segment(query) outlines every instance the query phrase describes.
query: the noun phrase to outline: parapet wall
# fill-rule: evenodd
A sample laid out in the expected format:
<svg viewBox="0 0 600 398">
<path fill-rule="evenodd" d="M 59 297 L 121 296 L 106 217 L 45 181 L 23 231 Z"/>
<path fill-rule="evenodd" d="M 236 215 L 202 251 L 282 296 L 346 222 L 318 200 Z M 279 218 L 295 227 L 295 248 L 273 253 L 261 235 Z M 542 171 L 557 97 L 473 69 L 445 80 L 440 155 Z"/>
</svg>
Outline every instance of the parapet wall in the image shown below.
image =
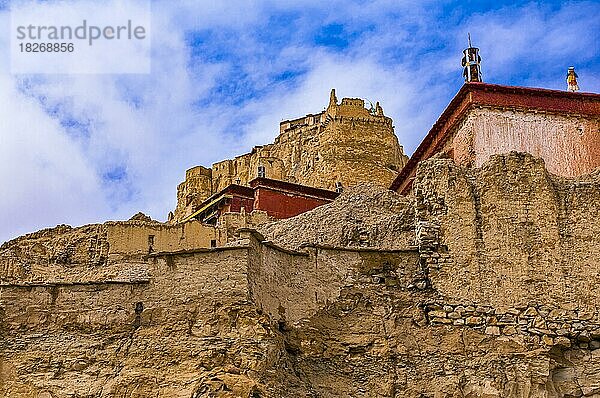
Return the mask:
<svg viewBox="0 0 600 398">
<path fill-rule="evenodd" d="M 225 248 L 227 249 L 198 251 L 171 255 L 156 255 L 146 262 L 121 264 L 121 274 L 125 276 L 119 280 L 98 280 L 94 281 L 78 280 L 67 282 L 52 279 L 37 283 L 16 283 L 0 285 L 3 331 L 29 330 L 44 331 L 76 328 L 80 330 L 95 331 L 109 328 L 112 332 L 132 330 L 136 327 L 163 324 L 187 324 L 188 308 L 184 303 L 193 302 L 195 307 L 205 303 L 207 307 L 202 311 L 211 311 L 212 300 L 218 300 L 224 304 L 228 301 L 247 300 L 246 268 L 247 248 Z M 221 295 L 226 290 L 227 296 Z"/>
<path fill-rule="evenodd" d="M 286 250 L 264 241 L 256 232 L 245 232 L 245 245 L 211 249 L 184 250 L 152 253 L 138 260 L 130 260 L 118 263 L 118 274 L 111 274 L 105 270 L 91 280 L 84 264 L 73 265 L 76 269 L 69 281 L 57 274 L 38 281 L 22 281 L 0 284 L 0 306 L 2 310 L 4 327 L 10 330 L 67 328 L 74 327 L 86 330 L 111 329 L 118 331 L 126 331 L 137 325 L 155 325 L 181 321 L 185 316 L 179 313 L 179 307 L 186 302 L 198 304 L 215 300 L 225 305 L 224 300 L 250 300 L 276 320 L 294 323 L 313 316 L 321 309 L 338 298 L 343 287 L 355 280 L 406 286 L 411 284 L 417 271 L 418 257 L 416 250 L 393 250 L 349 249 L 320 246 L 307 246 L 301 251 Z M 388 278 L 390 272 L 401 277 L 392 281 Z"/>
<path fill-rule="evenodd" d="M 235 231 L 239 228 L 249 228 L 268 221 L 269 217 L 265 212 L 256 211 L 249 213 L 225 213 L 218 226 L 205 225 L 197 221 L 175 224 L 140 221 L 131 221 L 109 222 L 74 228 L 64 225 L 23 236 L 6 243 L 0 247 L 0 282 L 6 283 L 79 282 L 90 282 L 106 280 L 122 279 L 123 265 L 132 262 L 142 262 L 149 254 L 159 252 L 177 252 L 224 245 L 237 239 Z"/>
<path fill-rule="evenodd" d="M 253 234 L 249 240 L 250 248 L 250 258 L 248 272 L 250 293 L 257 305 L 272 316 L 276 320 L 293 324 L 313 316 L 320 310 L 338 299 L 343 289 L 356 281 L 360 282 L 376 280 L 382 284 L 391 283 L 405 287 L 411 284 L 417 270 L 417 250 L 401 250 L 387 251 L 363 249 L 339 248 L 320 246 L 305 246 L 301 252 L 285 250 L 267 242 L 262 242 Z M 400 278 L 389 278 L 391 272 Z"/>
</svg>

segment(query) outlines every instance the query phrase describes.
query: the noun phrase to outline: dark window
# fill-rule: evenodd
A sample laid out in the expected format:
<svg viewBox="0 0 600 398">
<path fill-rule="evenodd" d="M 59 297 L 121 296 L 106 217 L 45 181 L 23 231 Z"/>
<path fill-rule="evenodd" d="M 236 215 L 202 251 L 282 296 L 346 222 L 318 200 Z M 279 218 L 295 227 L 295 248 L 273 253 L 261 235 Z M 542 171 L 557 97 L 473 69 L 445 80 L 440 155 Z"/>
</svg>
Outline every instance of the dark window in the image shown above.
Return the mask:
<svg viewBox="0 0 600 398">
<path fill-rule="evenodd" d="M 148 238 L 148 252 L 150 253 L 154 251 L 155 236 L 153 235 L 149 235 Z"/>
</svg>

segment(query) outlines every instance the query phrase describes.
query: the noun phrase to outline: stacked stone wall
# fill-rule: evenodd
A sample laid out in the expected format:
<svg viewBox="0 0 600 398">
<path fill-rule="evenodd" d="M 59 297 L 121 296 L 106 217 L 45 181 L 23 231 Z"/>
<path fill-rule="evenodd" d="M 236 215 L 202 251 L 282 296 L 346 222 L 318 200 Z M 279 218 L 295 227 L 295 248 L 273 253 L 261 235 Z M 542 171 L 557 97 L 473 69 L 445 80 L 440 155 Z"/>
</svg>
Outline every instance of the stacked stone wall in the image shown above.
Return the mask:
<svg viewBox="0 0 600 398">
<path fill-rule="evenodd" d="M 600 276 L 600 239 L 600 223 L 596 222 L 600 209 L 600 181 L 597 173 L 572 180 L 551 176 L 545 169 L 543 160 L 527 154 L 513 153 L 506 155 L 496 155 L 480 169 L 461 168 L 449 160 L 437 159 L 421 163 L 415 183 L 417 239 L 422 273 L 425 277 L 424 284 L 448 299 L 447 303 L 439 302 L 425 308 L 431 323 L 471 327 L 493 334 L 513 335 L 519 333 L 537 342 L 549 345 L 556 344 L 596 349 L 600 347 L 600 317 L 598 304 Z"/>
</svg>

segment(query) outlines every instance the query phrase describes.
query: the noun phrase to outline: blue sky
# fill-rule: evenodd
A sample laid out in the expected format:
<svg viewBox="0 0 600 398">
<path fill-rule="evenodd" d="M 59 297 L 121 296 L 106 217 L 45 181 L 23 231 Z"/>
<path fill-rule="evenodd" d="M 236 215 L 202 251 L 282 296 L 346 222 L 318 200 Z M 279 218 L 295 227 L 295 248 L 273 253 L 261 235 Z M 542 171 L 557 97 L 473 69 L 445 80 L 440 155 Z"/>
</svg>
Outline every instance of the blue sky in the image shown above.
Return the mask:
<svg viewBox="0 0 600 398">
<path fill-rule="evenodd" d="M 144 75 L 13 75 L 0 64 L 0 182 L 5 188 L 0 196 L 0 241 L 45 227 L 63 223 L 75 225 L 112 219 L 125 219 L 140 210 L 162 221 L 175 204 L 177 184 L 183 180 L 186 169 L 198 164 L 204 165 L 251 150 L 251 146 L 271 142 L 278 132 L 278 121 L 320 111 L 326 105 L 330 88 L 336 88 L 339 97 L 360 97 L 380 102 L 386 114 L 394 119 L 397 134 L 408 155 L 413 151 L 462 84 L 460 57 L 470 31 L 474 44 L 482 49 L 484 81 L 492 83 L 564 89 L 567 66 L 575 65 L 583 91 L 600 92 L 600 36 L 600 2 L 399 1 L 385 0 L 359 1 L 305 1 L 299 2 L 255 0 L 251 1 L 158 1 L 152 3 L 152 74 Z M 10 2 L 0 0 L 0 26 L 8 26 Z M 8 37 L 0 37 L 0 51 L 7 52 Z"/>
</svg>

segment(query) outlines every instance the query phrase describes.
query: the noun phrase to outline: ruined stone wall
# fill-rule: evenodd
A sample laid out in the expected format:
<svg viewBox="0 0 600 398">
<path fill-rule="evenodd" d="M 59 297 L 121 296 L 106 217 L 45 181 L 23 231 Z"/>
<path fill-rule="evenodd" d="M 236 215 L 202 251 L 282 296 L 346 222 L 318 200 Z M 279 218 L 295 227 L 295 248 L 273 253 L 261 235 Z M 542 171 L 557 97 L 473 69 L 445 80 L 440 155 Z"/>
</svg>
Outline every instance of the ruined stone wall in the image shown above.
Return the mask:
<svg viewBox="0 0 600 398">
<path fill-rule="evenodd" d="M 147 267 L 148 279 L 112 282 L 54 284 L 51 280 L 39 285 L 0 285 L 2 350 L 0 358 L 0 394 L 4 397 L 36 398 L 57 397 L 182 397 L 201 396 L 203 392 L 198 386 L 215 386 L 216 391 L 226 382 L 234 396 L 248 396 L 254 387 L 247 376 L 231 373 L 240 383 L 236 386 L 221 375 L 237 367 L 258 372 L 267 364 L 278 359 L 265 348 L 278 346 L 270 331 L 270 324 L 252 309 L 247 300 L 247 248 L 232 248 L 224 250 L 161 256 L 139 266 Z M 260 352 L 260 357 L 252 357 L 252 352 Z M 235 357 L 244 362 L 235 362 Z"/>
<path fill-rule="evenodd" d="M 238 232 L 239 229 L 252 228 L 258 228 L 256 227 L 273 221 L 273 219 L 265 212 L 256 210 L 250 213 L 225 213 L 220 216 L 218 230 L 219 228 L 220 236 L 219 245 L 223 245 L 227 243 L 234 242 L 240 238 Z"/>
<path fill-rule="evenodd" d="M 133 221 L 109 222 L 74 228 L 65 225 L 43 230 L 17 238 L 0 246 L 0 282 L 37 283 L 50 280 L 67 282 L 80 281 L 94 281 L 110 279 L 120 279 L 122 274 L 122 265 L 132 261 L 142 261 L 149 253 L 164 252 L 174 252 L 225 245 L 237 239 L 236 229 L 254 227 L 272 220 L 265 212 L 255 211 L 251 213 L 225 213 L 217 226 L 204 225 L 196 221 L 173 225 L 155 222 Z"/>
<path fill-rule="evenodd" d="M 317 115 L 310 115 L 295 120 L 282 122 L 279 135 L 272 144 L 256 147 L 249 153 L 213 164 L 211 171 L 211 192 L 206 191 L 205 186 L 198 183 L 197 172 L 192 175 L 189 184 L 187 173 L 185 182 L 178 186 L 178 204 L 175 213 L 174 221 L 181 220 L 194 211 L 206 198 L 233 183 L 239 183 L 244 185 L 257 176 L 258 166 L 264 166 L 267 177 L 315 187 L 333 190 L 336 182 L 341 182 L 346 188 L 364 182 L 370 182 L 387 188 L 408 159 L 399 143 L 394 131 L 392 120 L 384 115 L 379 104 L 375 113 L 365 109 L 363 99 L 343 99 L 340 105 L 334 95 L 326 111 Z"/>
<path fill-rule="evenodd" d="M 468 169 L 457 166 L 451 161 L 438 159 L 425 162 L 420 166 L 415 183 L 417 214 L 417 237 L 423 266 L 433 287 L 454 304 L 462 307 L 460 314 L 446 315 L 436 312 L 433 316 L 451 324 L 457 319 L 482 327 L 495 334 L 506 327 L 507 335 L 516 331 L 533 334 L 549 341 L 565 337 L 587 346 L 592 332 L 600 339 L 600 315 L 598 301 L 600 294 L 600 224 L 596 221 L 600 213 L 600 181 L 598 173 L 572 180 L 560 178 L 548 174 L 541 159 L 523 153 L 512 153 L 508 155 L 496 155 L 480 169 Z M 463 309 L 469 307 L 488 306 L 494 309 L 496 316 L 487 317 Z M 592 344 L 600 348 L 600 340 Z"/>
<path fill-rule="evenodd" d="M 287 250 L 265 241 L 255 232 L 243 231 L 238 247 L 153 254 L 100 266 L 92 264 L 86 250 L 75 250 L 77 262 L 62 265 L 70 279 L 61 278 L 61 274 L 45 274 L 43 280 L 11 280 L 0 285 L 0 395 L 12 398 L 222 397 L 231 398 L 327 397 L 552 398 L 596 397 L 600 395 L 600 323 L 598 319 L 599 238 L 598 220 L 600 187 L 598 173 L 576 179 L 557 178 L 547 173 L 542 161 L 526 154 L 497 155 L 480 169 L 465 169 L 446 159 L 431 159 L 421 165 L 415 183 L 415 198 L 401 200 L 392 192 L 370 193 L 364 189 L 345 193 L 337 201 L 304 214 L 305 219 L 324 224 L 327 207 L 333 220 L 329 229 L 297 229 L 301 237 L 292 237 L 293 219 L 270 231 L 285 232 L 281 243 L 291 242 L 296 250 Z M 338 230 L 338 220 L 373 231 L 370 236 L 390 238 L 382 230 L 388 224 L 399 237 L 414 228 L 416 246 L 403 236 L 397 250 L 378 250 L 370 240 L 356 240 L 353 233 L 327 238 L 340 247 L 314 244 L 316 239 Z M 86 226 L 89 235 L 81 241 L 79 229 L 59 228 L 54 242 L 86 242 L 108 226 Z M 2 249 L 33 246 L 50 232 L 40 231 Z"/>
<path fill-rule="evenodd" d="M 465 119 L 456 130 L 452 142 L 454 150 L 454 159 L 460 164 L 469 164 L 479 167 L 494 154 L 516 151 L 527 152 L 544 159 L 549 172 L 563 176 L 578 176 L 590 172 L 600 165 L 600 146 L 597 141 L 600 136 L 600 118 L 587 116 L 528 111 L 520 109 L 503 109 L 480 107 L 469 111 Z"/>
<path fill-rule="evenodd" d="M 385 272 L 392 270 L 402 270 L 403 275 L 414 276 L 418 261 L 416 251 L 388 251 L 351 249 L 317 246 L 307 246 L 300 252 L 286 250 L 274 245 L 262 243 L 253 238 L 250 240 L 249 289 L 257 305 L 277 320 L 293 324 L 303 319 L 310 318 L 329 303 L 335 301 L 339 296 L 342 288 L 356 279 L 377 279 L 380 284 L 391 283 L 385 280 Z M 405 285 L 410 284 L 404 280 Z"/>
</svg>

